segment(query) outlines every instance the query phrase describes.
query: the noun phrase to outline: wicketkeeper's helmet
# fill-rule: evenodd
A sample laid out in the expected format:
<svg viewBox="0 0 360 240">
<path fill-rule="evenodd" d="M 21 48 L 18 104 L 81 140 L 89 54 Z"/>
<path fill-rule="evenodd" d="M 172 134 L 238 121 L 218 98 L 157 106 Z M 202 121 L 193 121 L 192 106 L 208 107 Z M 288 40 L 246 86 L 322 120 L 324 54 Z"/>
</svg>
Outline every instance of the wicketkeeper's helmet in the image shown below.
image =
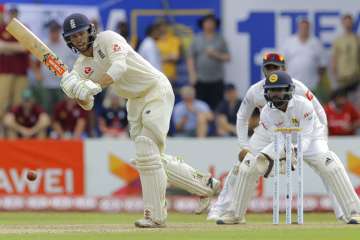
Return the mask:
<svg viewBox="0 0 360 240">
<path fill-rule="evenodd" d="M 288 102 L 292 97 L 294 93 L 295 86 L 293 82 L 291 77 L 284 71 L 275 71 L 266 77 L 265 83 L 263 87 L 264 89 L 264 96 L 267 101 L 271 106 L 273 105 L 278 108 L 279 107 Z M 282 92 L 281 96 L 277 93 L 274 92 Z"/>
</svg>

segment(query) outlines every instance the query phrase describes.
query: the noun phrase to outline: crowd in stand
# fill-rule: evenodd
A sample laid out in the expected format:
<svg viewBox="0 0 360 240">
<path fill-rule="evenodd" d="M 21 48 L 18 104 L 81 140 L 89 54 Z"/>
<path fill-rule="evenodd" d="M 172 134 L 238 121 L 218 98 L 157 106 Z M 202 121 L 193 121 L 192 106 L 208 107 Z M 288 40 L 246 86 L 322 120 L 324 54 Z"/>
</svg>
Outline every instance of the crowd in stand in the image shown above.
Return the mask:
<svg viewBox="0 0 360 240">
<path fill-rule="evenodd" d="M 213 15 L 206 15 L 199 20 L 200 32 L 193 35 L 191 43 L 188 36 L 184 37 L 184 29 L 180 34 L 175 26 L 162 19 L 157 21 L 147 29 L 146 36 L 139 44 L 131 43 L 143 57 L 167 76 L 174 89 L 176 100 L 169 135 L 186 137 L 229 136 L 236 136 L 236 113 L 242 103 L 235 85 L 225 82 L 224 65 L 232 59 L 225 39 L 221 34 L 219 20 Z M 30 138 L 75 139 L 90 137 L 105 137 L 128 138 L 127 123 L 126 101 L 115 94 L 111 88 L 96 96 L 94 111 L 88 112 L 80 108 L 73 99 L 66 98 L 59 86 L 60 79 L 55 76 L 16 42 L 5 30 L 6 23 L 4 15 L 4 9 L 0 9 L 0 131 L 0 138 Z M 330 135 L 351 135 L 360 134 L 360 41 L 353 28 L 353 17 L 345 14 L 342 18 L 343 34 L 337 37 L 332 45 L 331 57 L 326 57 L 320 40 L 310 34 L 311 24 L 308 19 L 299 19 L 298 24 L 298 32 L 285 41 L 278 51 L 285 56 L 288 71 L 292 77 L 304 82 L 322 101 L 327 114 Z M 66 64 L 71 66 L 77 56 L 69 50 L 61 36 L 61 24 L 54 20 L 49 20 L 45 27 L 48 32 L 48 39 L 46 43 Z M 115 30 L 130 41 L 127 22 L 119 22 Z M 259 111 L 255 111 L 249 123 L 249 136 L 258 123 Z M 12 8 L 6 13 L 11 19 L 19 14 L 18 9 Z M 179 72 L 186 71 L 185 78 Z M 328 62 L 332 63 L 327 67 Z"/>
</svg>

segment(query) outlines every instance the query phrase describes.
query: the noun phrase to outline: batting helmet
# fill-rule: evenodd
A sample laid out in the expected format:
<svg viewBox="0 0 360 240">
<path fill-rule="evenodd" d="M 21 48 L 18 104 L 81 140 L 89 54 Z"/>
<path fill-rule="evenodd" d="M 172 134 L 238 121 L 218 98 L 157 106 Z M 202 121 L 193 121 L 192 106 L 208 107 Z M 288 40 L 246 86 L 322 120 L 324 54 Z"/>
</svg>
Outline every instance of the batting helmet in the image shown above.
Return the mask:
<svg viewBox="0 0 360 240">
<path fill-rule="evenodd" d="M 85 15 L 79 13 L 75 13 L 70 15 L 64 20 L 63 27 L 63 37 L 67 44 L 69 48 L 73 50 L 74 52 L 78 52 L 78 50 L 72 44 L 70 39 L 71 35 L 80 32 L 84 31 L 88 31 L 89 34 L 88 47 L 91 47 L 96 37 L 96 31 L 95 27 L 89 20 Z"/>
</svg>

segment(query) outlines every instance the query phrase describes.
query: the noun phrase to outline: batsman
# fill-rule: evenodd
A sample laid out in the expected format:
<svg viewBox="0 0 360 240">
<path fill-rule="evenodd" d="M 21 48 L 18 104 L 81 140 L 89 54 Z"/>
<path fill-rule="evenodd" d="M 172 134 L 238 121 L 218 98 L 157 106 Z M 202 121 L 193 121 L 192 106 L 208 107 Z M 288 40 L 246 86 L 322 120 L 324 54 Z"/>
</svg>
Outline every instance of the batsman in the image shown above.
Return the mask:
<svg viewBox="0 0 360 240">
<path fill-rule="evenodd" d="M 82 14 L 77 13 L 69 16 L 65 19 L 63 26 L 63 36 L 69 48 L 79 55 L 71 72 L 65 73 L 61 81 L 61 87 L 68 97 L 76 99 L 80 106 L 86 110 L 92 110 L 94 103 L 94 96 L 107 87 L 111 85 L 118 95 L 127 99 L 127 106 L 130 136 L 135 144 L 136 158 L 134 162 L 140 174 L 144 207 L 144 218 L 135 222 L 135 227 L 148 228 L 164 227 L 167 215 L 165 195 L 167 182 L 206 199 L 218 193 L 220 186 L 219 182 L 210 176 L 199 172 L 177 158 L 164 154 L 166 137 L 169 129 L 170 119 L 174 103 L 174 94 L 169 80 L 142 57 L 133 50 L 123 37 L 112 31 L 104 31 L 96 34 L 94 25 Z"/>
<path fill-rule="evenodd" d="M 238 137 L 241 148 L 239 156 L 239 162 L 235 164 L 227 176 L 224 187 L 219 196 L 216 202 L 211 208 L 208 217 L 209 220 L 215 220 L 219 224 L 236 224 L 245 222 L 245 213 L 248 205 L 254 193 L 257 181 L 260 175 L 268 176 L 271 172 L 273 158 L 262 151 L 272 142 L 272 136 L 261 123 L 256 129 L 248 144 L 247 138 L 248 120 L 253 111 L 256 107 L 261 109 L 272 102 L 267 97 L 265 86 L 267 80 L 272 73 L 277 70 L 285 70 L 285 61 L 284 57 L 276 53 L 269 53 L 264 55 L 263 62 L 263 71 L 266 78 L 251 86 L 244 99 L 237 114 L 237 127 Z M 356 196 L 352 195 L 353 190 L 348 187 L 343 189 L 348 190 L 346 199 L 342 196 L 338 198 L 339 193 L 338 188 L 332 188 L 332 184 L 336 183 L 349 185 L 348 182 L 343 183 L 341 178 L 337 179 L 330 178 L 322 171 L 330 168 L 319 168 L 319 165 L 312 166 L 319 174 L 331 198 L 335 212 L 337 218 L 347 223 L 352 223 L 359 222 L 357 204 L 358 200 Z M 322 127 L 317 133 L 316 139 L 327 146 L 327 121 L 325 113 L 321 105 L 314 95 L 310 92 L 304 84 L 297 80 L 291 79 L 292 89 L 291 96 L 301 96 L 313 106 L 313 114 L 319 121 Z M 256 163 L 258 159 L 262 159 L 269 165 L 267 171 L 259 175 L 255 172 Z M 335 154 L 331 152 L 331 159 L 337 159 L 334 164 L 333 173 L 338 172 L 347 176 L 343 166 Z M 355 210 L 353 215 L 350 214 L 347 202 L 352 200 L 352 205 Z M 278 103 L 271 105 L 276 108 L 276 104 L 285 103 L 291 99 L 280 99 Z M 250 165 L 243 163 L 252 163 Z M 284 166 L 284 162 L 280 162 Z"/>
</svg>

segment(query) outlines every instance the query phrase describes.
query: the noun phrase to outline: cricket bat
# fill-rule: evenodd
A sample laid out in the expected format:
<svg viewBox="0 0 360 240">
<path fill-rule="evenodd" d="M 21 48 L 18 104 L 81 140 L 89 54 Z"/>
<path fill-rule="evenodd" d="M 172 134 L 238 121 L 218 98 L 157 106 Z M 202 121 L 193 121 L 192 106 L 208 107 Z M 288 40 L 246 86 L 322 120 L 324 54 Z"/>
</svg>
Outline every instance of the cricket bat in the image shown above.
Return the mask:
<svg viewBox="0 0 360 240">
<path fill-rule="evenodd" d="M 55 74 L 56 76 L 60 77 L 67 71 L 68 67 L 56 56 L 54 52 L 50 49 L 32 32 L 23 24 L 17 19 L 13 18 L 9 23 L 6 28 L 6 29 L 24 48 L 28 50 L 40 61 L 49 68 L 49 70 Z"/>
</svg>

